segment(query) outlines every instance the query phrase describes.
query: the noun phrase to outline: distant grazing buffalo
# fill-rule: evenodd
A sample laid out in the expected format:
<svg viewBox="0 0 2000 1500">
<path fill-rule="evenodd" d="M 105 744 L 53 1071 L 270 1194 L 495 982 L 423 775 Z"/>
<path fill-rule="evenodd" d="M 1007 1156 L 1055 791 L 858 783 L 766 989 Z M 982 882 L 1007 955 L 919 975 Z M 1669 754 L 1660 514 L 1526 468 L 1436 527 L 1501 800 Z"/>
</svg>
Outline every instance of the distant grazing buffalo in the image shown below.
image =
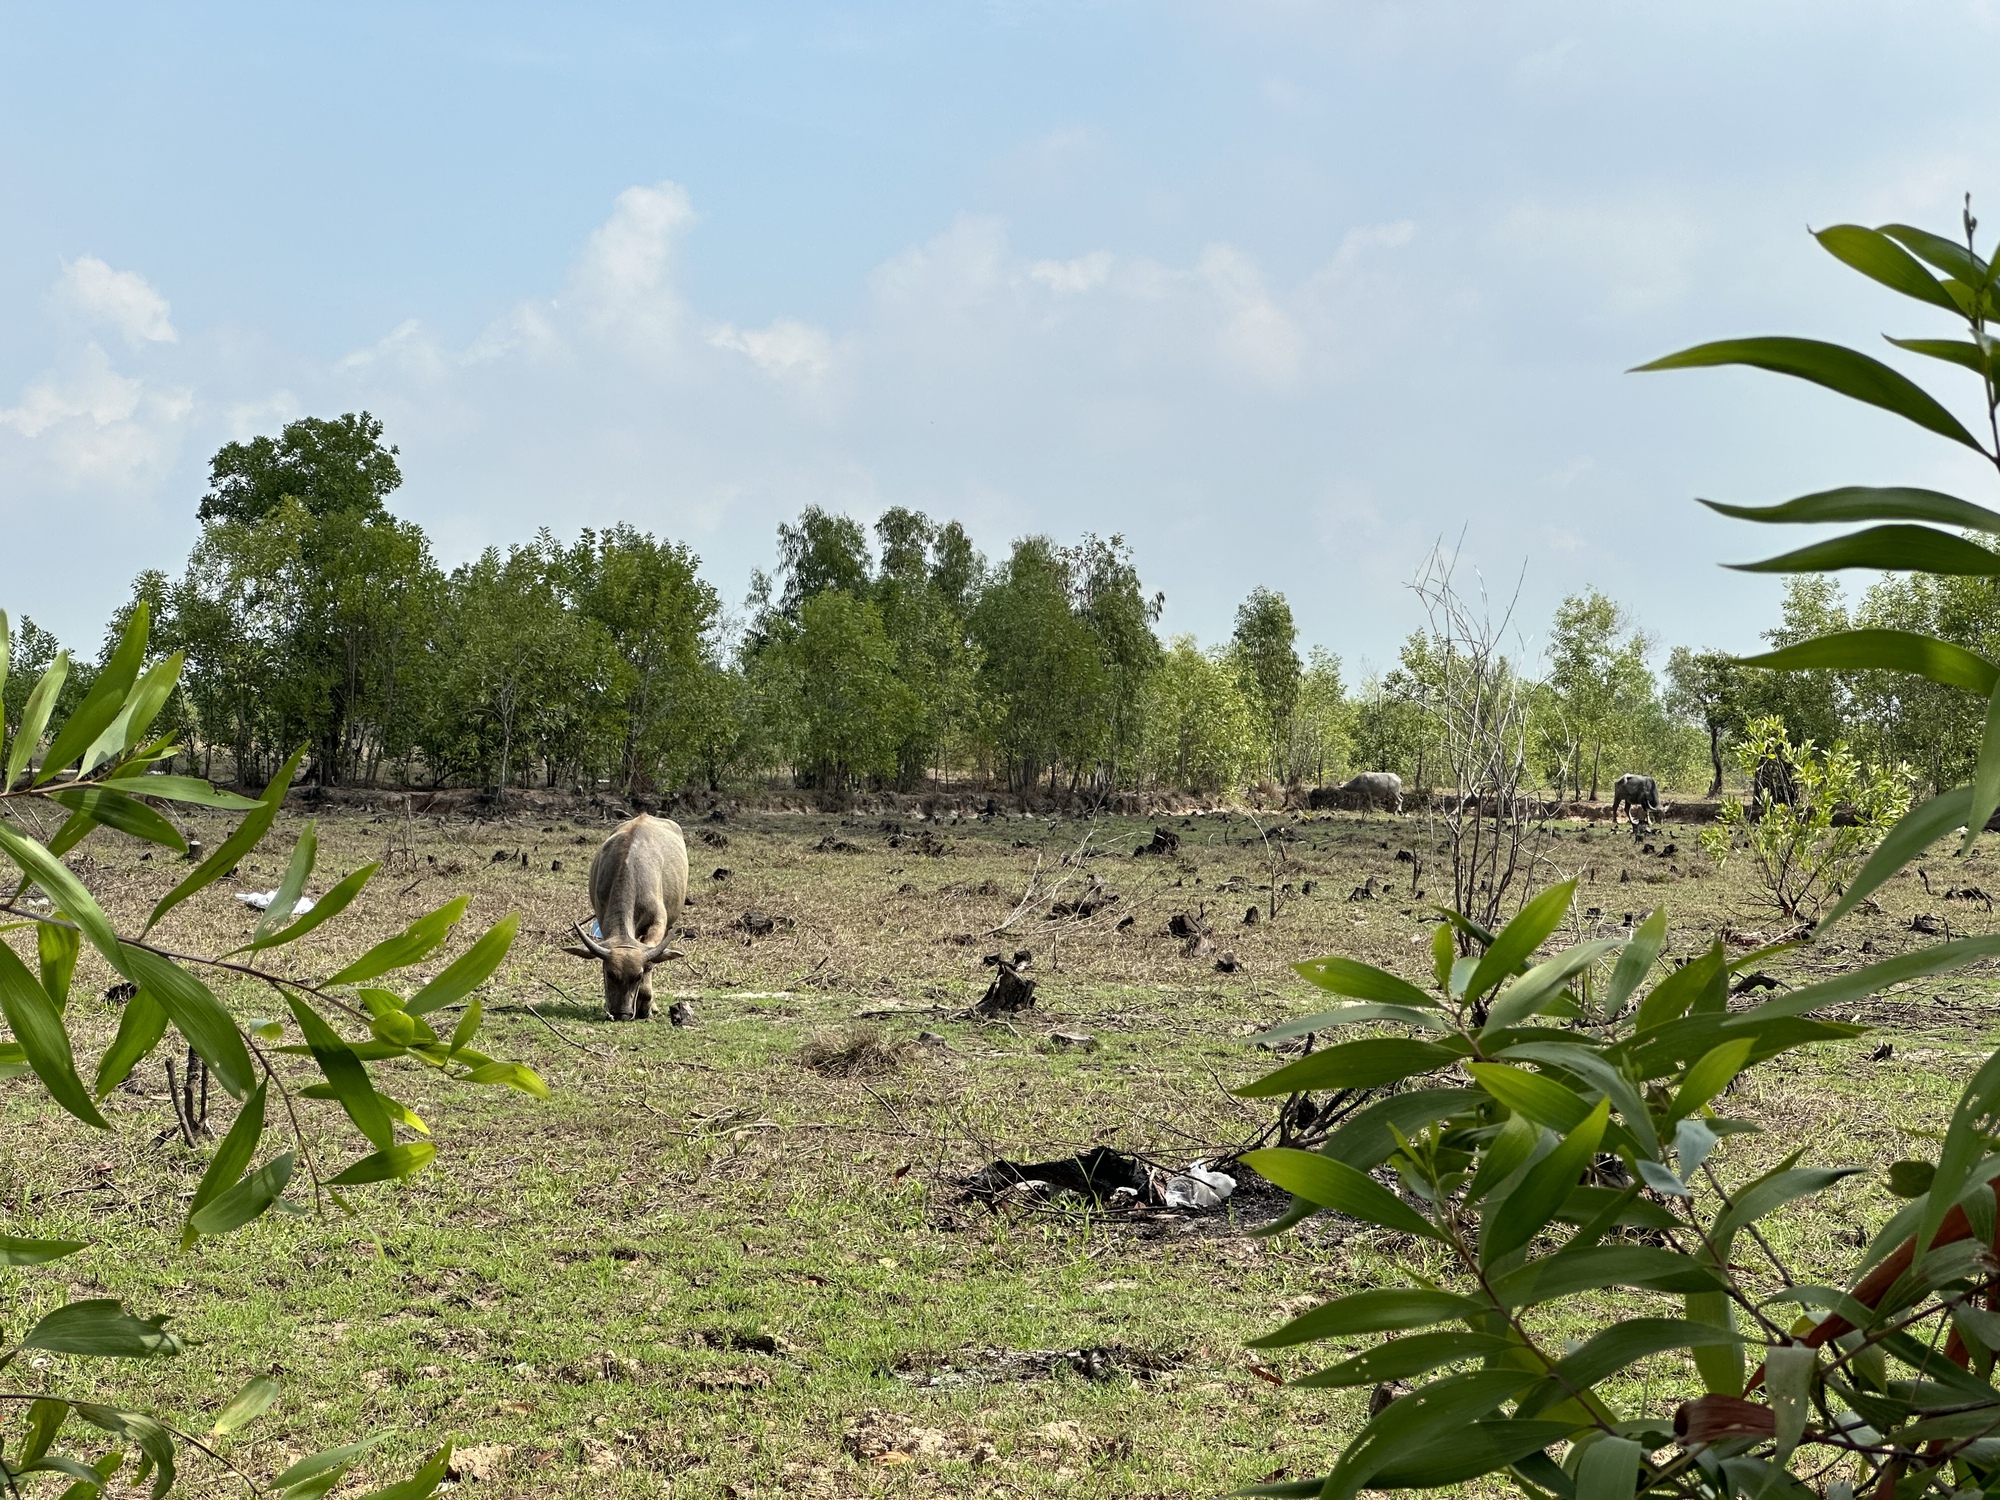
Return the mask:
<svg viewBox="0 0 2000 1500">
<path fill-rule="evenodd" d="M 1618 818 L 1622 810 L 1628 815 L 1636 812 L 1650 824 L 1659 820 L 1661 813 L 1661 804 L 1655 779 L 1651 777 L 1628 773 L 1618 777 L 1614 785 L 1613 816 Z"/>
<path fill-rule="evenodd" d="M 653 1000 L 649 970 L 665 958 L 681 956 L 668 948 L 668 935 L 682 908 L 688 891 L 688 860 L 682 831 L 676 822 L 641 814 L 618 827 L 597 851 L 590 868 L 590 892 L 596 919 L 596 937 L 577 925 L 582 947 L 566 951 L 602 963 L 606 1010 L 611 1020 L 649 1019 Z"/>
<path fill-rule="evenodd" d="M 1400 813 L 1403 788 L 1400 776 L 1389 772 L 1363 772 L 1338 786 L 1316 788 L 1308 796 L 1308 806 L 1315 810 L 1334 808 L 1364 810 L 1380 807 Z"/>
</svg>

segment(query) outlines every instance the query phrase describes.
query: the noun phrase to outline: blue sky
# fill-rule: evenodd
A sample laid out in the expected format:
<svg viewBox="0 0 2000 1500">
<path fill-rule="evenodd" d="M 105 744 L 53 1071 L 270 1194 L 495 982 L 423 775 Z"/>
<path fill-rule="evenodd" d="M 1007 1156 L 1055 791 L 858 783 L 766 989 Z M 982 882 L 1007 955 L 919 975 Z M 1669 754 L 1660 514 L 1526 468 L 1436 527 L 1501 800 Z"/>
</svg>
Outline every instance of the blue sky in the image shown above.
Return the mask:
<svg viewBox="0 0 2000 1500">
<path fill-rule="evenodd" d="M 2000 16 L 1983 4 L 1242 3 L 625 6 L 0 6 L 0 527 L 0 604 L 87 644 L 137 568 L 180 565 L 213 449 L 300 415 L 370 408 L 403 450 L 402 513 L 424 522 L 447 566 L 488 545 L 622 519 L 690 543 L 732 604 L 783 520 L 811 502 L 869 518 L 891 503 L 964 519 L 990 554 L 1024 532 L 1126 534 L 1167 606 L 1164 628 L 1218 638 L 1253 584 L 1284 590 L 1308 639 L 1380 667 L 1417 619 L 1404 582 L 1439 537 L 1502 593 L 1519 577 L 1528 645 L 1564 592 L 1600 586 L 1661 641 L 1747 647 L 1774 611 L 1775 585 L 1717 569 L 1771 542 L 1695 510 L 1694 494 L 1756 503 L 1845 482 L 1924 482 L 1990 501 L 1991 473 L 1892 419 L 1747 371 L 1630 377 L 1627 366 L 1710 336 L 1785 331 L 1858 341 L 1935 331 L 1923 312 L 1841 270 L 1806 238 L 1807 226 L 1906 219 L 1950 230 L 1967 189 L 2000 229 L 1985 74 Z M 54 548 L 88 548 L 101 565 L 86 586 L 44 564 Z"/>
</svg>

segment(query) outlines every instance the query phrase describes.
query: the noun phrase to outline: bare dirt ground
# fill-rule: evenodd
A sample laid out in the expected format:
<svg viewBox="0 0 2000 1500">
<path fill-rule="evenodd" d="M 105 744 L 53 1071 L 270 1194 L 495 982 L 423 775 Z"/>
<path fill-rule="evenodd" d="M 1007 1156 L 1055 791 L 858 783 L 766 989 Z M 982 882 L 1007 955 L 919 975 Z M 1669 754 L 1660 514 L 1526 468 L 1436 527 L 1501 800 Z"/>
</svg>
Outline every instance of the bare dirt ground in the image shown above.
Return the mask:
<svg viewBox="0 0 2000 1500">
<path fill-rule="evenodd" d="M 160 1055 L 109 1101 L 110 1136 L 62 1120 L 27 1080 L 0 1085 L 0 1196 L 21 1232 L 91 1238 L 93 1250 L 45 1269 L 7 1272 L 15 1325 L 74 1291 L 171 1314 L 190 1349 L 171 1371 L 139 1367 L 126 1390 L 196 1424 L 256 1369 L 279 1372 L 287 1394 L 232 1454 L 262 1472 L 372 1425 L 395 1429 L 378 1472 L 449 1434 L 465 1447 L 461 1480 L 470 1495 L 1210 1495 L 1259 1478 L 1320 1473 L 1356 1420 L 1359 1397 L 1273 1385 L 1332 1360 L 1322 1347 L 1254 1357 L 1242 1341 L 1328 1295 L 1374 1282 L 1413 1245 L 1331 1218 L 1270 1241 L 1245 1234 L 1283 1202 L 1255 1180 L 1211 1212 L 1089 1210 L 1078 1200 L 994 1208 L 965 1194 L 964 1178 L 992 1160 L 1043 1161 L 1105 1144 L 1171 1169 L 1223 1155 L 1269 1128 L 1273 1111 L 1227 1093 L 1271 1066 L 1245 1039 L 1320 1005 L 1289 963 L 1338 951 L 1422 978 L 1440 837 L 1420 816 L 898 819 L 741 812 L 687 824 L 697 894 L 660 986 L 692 1007 L 695 1025 L 604 1021 L 595 968 L 560 952 L 570 922 L 588 914 L 582 874 L 610 819 L 543 808 L 496 820 L 330 810 L 321 817 L 323 882 L 371 858 L 386 865 L 330 943 L 291 960 L 308 976 L 464 890 L 472 913 L 434 968 L 509 909 L 524 914 L 520 941 L 487 992 L 489 1051 L 533 1065 L 555 1090 L 551 1102 L 450 1084 L 412 1064 L 391 1064 L 383 1082 L 435 1130 L 441 1160 L 407 1187 L 368 1189 L 362 1220 L 274 1217 L 176 1255 L 173 1236 L 211 1146 L 189 1151 L 174 1132 Z M 1731 1141 L 1734 1171 L 1804 1144 L 1811 1159 L 1874 1166 L 1921 1151 L 1992 1032 L 1994 970 L 1978 967 L 1856 1008 L 1877 1033 L 1761 1070 L 1734 1105 L 1768 1132 Z M 1565 823 L 1550 841 L 1536 883 L 1581 875 L 1576 935 L 1669 905 L 1671 955 L 1688 956 L 1721 931 L 1745 949 L 1782 928 L 1736 866 L 1717 873 L 1685 824 L 1639 839 L 1606 824 Z M 1786 985 L 1996 923 L 1985 900 L 1942 893 L 2000 884 L 1992 859 L 1940 856 L 1830 938 L 1764 966 Z M 1878 1172 L 1850 1180 L 1772 1232 L 1802 1280 L 1837 1280 L 1887 1210 Z M 287 813 L 263 853 L 163 923 L 163 939 L 198 952 L 233 946 L 252 919 L 231 893 L 275 886 L 303 817 Z M 103 832 L 70 859 L 121 925 L 133 925 L 180 871 Z M 1037 1004 L 1001 1022 L 968 1016 L 996 972 L 984 960 L 1021 951 Z M 118 1017 L 87 959 L 72 1010 L 89 1067 Z M 248 985 L 221 992 L 244 1017 L 272 1014 L 271 998 Z M 66 1385 L 77 1374 L 60 1359 L 17 1377 Z M 1159 826 L 1180 839 L 1177 852 L 1134 856 Z M 1207 929 L 1192 942 L 1168 933 L 1177 916 Z"/>
</svg>

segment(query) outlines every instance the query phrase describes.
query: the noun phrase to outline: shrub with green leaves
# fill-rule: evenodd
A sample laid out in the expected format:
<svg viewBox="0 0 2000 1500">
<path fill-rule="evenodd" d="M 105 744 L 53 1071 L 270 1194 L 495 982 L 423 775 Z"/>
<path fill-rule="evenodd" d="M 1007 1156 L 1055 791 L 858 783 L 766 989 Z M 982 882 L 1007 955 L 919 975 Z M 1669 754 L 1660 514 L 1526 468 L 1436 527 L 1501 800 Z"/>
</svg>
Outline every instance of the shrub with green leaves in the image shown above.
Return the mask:
<svg viewBox="0 0 2000 1500">
<path fill-rule="evenodd" d="M 1734 1172 L 1728 1138 L 1751 1127 L 1720 1109 L 1731 1078 L 1791 1049 L 1855 1032 L 1812 1013 L 2000 954 L 2000 936 L 1945 942 L 1732 1011 L 1727 976 L 1773 950 L 1730 961 L 1720 945 L 1651 983 L 1666 927 L 1658 911 L 1629 938 L 1585 943 L 1536 961 L 1573 895 L 1563 886 L 1537 896 L 1496 936 L 1451 916 L 1476 951 L 1465 958 L 1441 925 L 1429 989 L 1342 957 L 1300 965 L 1305 978 L 1354 1002 L 1270 1035 L 1392 1025 L 1401 1034 L 1362 1037 L 1307 1055 L 1243 1090 L 1254 1097 L 1325 1088 L 1395 1088 L 1339 1127 L 1319 1152 L 1267 1150 L 1245 1160 L 1297 1196 L 1275 1232 L 1325 1207 L 1428 1244 L 1441 1267 L 1329 1301 L 1259 1341 L 1266 1348 L 1388 1335 L 1299 1383 L 1375 1387 L 1384 1397 L 1324 1479 L 1259 1486 L 1248 1493 L 1350 1497 L 1363 1489 L 1433 1488 L 1499 1473 L 1536 1500 L 1622 1500 L 1639 1495 L 1876 1497 L 1891 1500 L 2000 1490 L 2000 1315 L 1993 1310 L 2000 1278 L 2000 1052 L 1967 1083 L 1932 1162 L 1899 1163 L 1886 1186 L 1902 1202 L 1839 1284 L 1800 1284 L 1767 1248 L 1759 1224 L 1848 1173 L 1792 1155 L 1755 1177 Z M 2000 356 L 1986 328 L 2000 310 L 2000 262 L 1978 256 L 1968 207 L 1962 243 L 1905 225 L 1831 227 L 1815 237 L 1846 265 L 1964 325 L 1965 338 L 1892 338 L 1896 346 L 1972 373 L 1991 446 L 1920 385 L 1872 356 L 1822 341 L 1784 337 L 1722 340 L 1655 361 L 1646 370 L 1743 364 L 1800 378 L 1907 419 L 2000 465 Z M 2000 666 L 1963 646 L 1912 631 L 1864 628 L 1801 641 L 1744 663 L 1776 671 L 1900 671 L 1985 697 L 1989 706 L 1974 779 L 1902 815 L 1817 925 L 1822 931 L 1937 839 L 1959 832 L 1965 851 L 2000 805 Z M 1812 574 L 1854 568 L 2000 578 L 2000 555 L 1958 533 L 2000 536 L 2000 512 L 1926 488 L 1848 486 L 1761 508 L 1705 501 L 1721 513 L 1764 523 L 1882 522 L 1752 565 L 1749 570 Z M 1619 1402 L 1614 1382 L 1638 1362 L 1685 1349 L 1695 1373 L 1654 1368 L 1641 1408 Z M 1580 1341 L 1551 1342 L 1556 1316 L 1591 1328 Z"/>
<path fill-rule="evenodd" d="M 1795 1283 L 1759 1231 L 1765 1221 L 1855 1170 L 1804 1161 L 1804 1147 L 1754 1176 L 1733 1169 L 1730 1138 L 1758 1127 L 1728 1114 L 1726 1093 L 1740 1072 L 1810 1043 L 1858 1035 L 1863 1028 L 1812 1016 L 1896 983 L 2000 955 L 2000 936 L 1943 944 L 1732 1011 L 1730 975 L 1777 950 L 1728 959 L 1720 942 L 1678 969 L 1659 963 L 1667 913 L 1656 909 L 1629 938 L 1589 941 L 1535 960 L 1571 906 L 1573 882 L 1540 893 L 1498 934 L 1474 929 L 1475 954 L 1457 957 L 1452 922 L 1438 925 L 1428 987 L 1343 957 L 1299 964 L 1307 980 L 1352 1002 L 1283 1026 L 1259 1040 L 1389 1028 L 1310 1053 L 1238 1092 L 1254 1098 L 1352 1087 L 1394 1090 L 1346 1120 L 1319 1150 L 1262 1149 L 1244 1162 L 1296 1196 L 1274 1233 L 1326 1208 L 1422 1244 L 1392 1283 L 1335 1297 L 1255 1342 L 1267 1350 L 1332 1340 L 1345 1347 L 1299 1387 L 1376 1389 L 1375 1408 L 1326 1477 L 1252 1487 L 1247 1494 L 1351 1497 L 1361 1490 L 1427 1489 L 1504 1473 L 1528 1496 L 1614 1500 L 1640 1495 L 1800 1495 L 1891 1479 L 1896 1497 L 2000 1484 L 2000 1391 L 1990 1382 L 2000 1320 L 1991 1310 L 2000 1053 L 1968 1085 L 1935 1164 L 1901 1163 L 1892 1188 L 1910 1198 L 1871 1243 L 1852 1288 Z M 1633 1366 L 1685 1350 L 1694 1368 L 1654 1361 L 1640 1405 L 1629 1399 Z"/>
<path fill-rule="evenodd" d="M 1724 801 L 1720 819 L 1702 832 L 1700 842 L 1719 867 L 1740 853 L 1753 864 L 1766 899 L 1784 917 L 1809 920 L 1854 876 L 1867 856 L 1910 807 L 1915 779 L 1906 766 L 1867 767 L 1841 742 L 1823 750 L 1810 740 L 1793 745 L 1780 718 L 1764 717 L 1748 722 L 1733 751 L 1742 770 L 1752 777 L 1767 763 L 1786 766 L 1796 794 L 1792 803 L 1770 802 L 1754 809 L 1735 797 Z"/>
<path fill-rule="evenodd" d="M 440 952 L 467 910 L 462 896 L 325 973 L 286 962 L 289 944 L 315 931 L 324 939 L 378 871 L 374 863 L 346 875 L 310 904 L 301 900 L 315 873 L 317 835 L 309 824 L 297 840 L 286 875 L 247 943 L 229 953 L 193 956 L 162 945 L 156 928 L 176 907 L 229 873 L 268 836 L 301 759 L 294 754 L 257 799 L 222 791 L 201 778 L 157 773 L 178 747 L 151 734 L 183 666 L 179 653 L 148 663 L 148 610 L 141 604 L 85 694 L 66 715 L 54 715 L 69 664 L 60 654 L 36 680 L 14 736 L 0 747 L 0 854 L 19 875 L 0 907 L 0 1008 L 12 1040 L 0 1041 L 0 1077 L 34 1076 L 55 1105 L 94 1129 L 110 1128 L 97 1105 L 173 1032 L 240 1108 L 197 1185 L 180 1232 L 179 1250 L 239 1229 L 272 1210 L 356 1214 L 366 1185 L 411 1178 L 437 1156 L 424 1122 L 379 1087 L 378 1064 L 404 1058 L 459 1079 L 548 1095 L 532 1070 L 475 1049 L 483 1011 L 476 993 L 507 955 L 519 918 L 507 915 L 424 983 L 398 979 Z M 18 1430 L 0 1429 L 0 1477 L 11 1495 L 42 1473 L 69 1477 L 62 1500 L 90 1500 L 121 1470 L 159 1497 L 172 1487 L 189 1446 L 209 1456 L 227 1435 L 268 1410 L 282 1395 L 275 1380 L 252 1377 L 204 1435 L 192 1436 L 166 1420 L 94 1399 L 91 1391 L 0 1393 L 0 1414 L 17 1407 Z M 186 854 L 188 846 L 166 810 L 178 804 L 242 812 L 242 823 L 156 904 L 140 931 L 120 931 L 62 857 L 102 829 Z M 182 1351 L 163 1319 L 138 1317 L 112 1299 L 69 1301 L 22 1332 L 0 1334 L 0 1367 L 31 1351 L 100 1358 L 168 1359 Z M 114 1040 L 90 1069 L 78 1058 L 67 1021 L 72 975 L 86 944 L 131 987 Z M 301 1460 L 267 1481 L 265 1493 L 308 1500 L 338 1487 L 378 1434 Z M 0 1267 L 32 1267 L 89 1251 L 88 1243 L 0 1233 Z M 344 1115 L 355 1137 L 352 1159 L 326 1160 L 302 1126 L 313 1111 Z M 242 1019 L 223 1005 L 204 975 L 258 984 L 269 995 L 271 1019 Z M 445 1442 L 411 1476 L 375 1493 L 385 1500 L 421 1500 L 444 1482 L 451 1448 Z M 0 614 L 0 688 L 4 688 L 11 642 L 5 614 Z"/>
</svg>

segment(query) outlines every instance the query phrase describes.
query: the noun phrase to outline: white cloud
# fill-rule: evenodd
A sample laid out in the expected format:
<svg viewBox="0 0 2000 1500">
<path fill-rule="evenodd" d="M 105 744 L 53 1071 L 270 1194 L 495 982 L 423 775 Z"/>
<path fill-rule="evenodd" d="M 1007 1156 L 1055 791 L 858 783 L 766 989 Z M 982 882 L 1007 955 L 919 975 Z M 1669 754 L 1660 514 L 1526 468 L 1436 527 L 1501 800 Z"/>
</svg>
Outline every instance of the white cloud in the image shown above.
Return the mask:
<svg viewBox="0 0 2000 1500">
<path fill-rule="evenodd" d="M 149 342 L 176 342 L 178 335 L 171 322 L 169 302 L 138 273 L 114 271 L 105 261 L 90 255 L 65 264 L 53 293 L 58 306 L 90 322 L 111 326 L 135 349 Z"/>
<path fill-rule="evenodd" d="M 1271 386 L 1288 384 L 1298 372 L 1306 341 L 1297 327 L 1269 296 L 1260 270 L 1247 254 L 1230 245 L 1213 245 L 1202 251 L 1197 271 L 1227 315 L 1217 335 L 1217 346 L 1226 365 Z"/>
<path fill-rule="evenodd" d="M 1357 226 L 1344 234 L 1331 264 L 1334 268 L 1344 269 L 1353 265 L 1370 251 L 1396 249 L 1408 245 L 1416 235 L 1416 224 L 1410 219 L 1401 219 L 1391 222 Z"/>
<path fill-rule="evenodd" d="M 715 347 L 735 351 L 748 357 L 764 374 L 777 378 L 812 380 L 827 373 L 833 363 L 833 342 L 826 331 L 792 318 L 779 317 L 763 330 L 739 330 L 725 323 L 709 336 L 708 342 Z"/>
<path fill-rule="evenodd" d="M 1102 288 L 1109 280 L 1114 261 L 1110 252 L 1100 250 L 1075 259 L 1059 260 L 1046 259 L 1035 261 L 1029 268 L 1029 277 L 1058 295 L 1074 295 Z"/>
<path fill-rule="evenodd" d="M 123 486 L 162 466 L 175 453 L 181 428 L 194 406 L 192 392 L 177 387 L 150 391 L 141 380 L 118 373 L 102 347 L 90 342 L 63 369 L 46 372 L 26 386 L 18 405 L 0 410 L 0 424 L 30 442 L 47 470 L 62 483 L 72 487 L 96 481 Z"/>
<path fill-rule="evenodd" d="M 1520 203 L 1505 213 L 1498 226 L 1501 239 L 1526 257 L 1596 283 L 1605 309 L 1617 317 L 1645 313 L 1681 298 L 1692 283 L 1695 262 L 1709 238 L 1695 218 L 1673 203 L 1628 199 L 1554 206 L 1534 201 Z"/>
<path fill-rule="evenodd" d="M 676 183 L 662 182 L 651 187 L 635 186 L 618 195 L 610 220 L 594 231 L 572 273 L 569 295 L 597 330 L 610 333 L 637 350 L 659 352 L 680 333 L 685 310 L 673 280 L 675 244 L 696 218 L 687 191 Z"/>
</svg>

